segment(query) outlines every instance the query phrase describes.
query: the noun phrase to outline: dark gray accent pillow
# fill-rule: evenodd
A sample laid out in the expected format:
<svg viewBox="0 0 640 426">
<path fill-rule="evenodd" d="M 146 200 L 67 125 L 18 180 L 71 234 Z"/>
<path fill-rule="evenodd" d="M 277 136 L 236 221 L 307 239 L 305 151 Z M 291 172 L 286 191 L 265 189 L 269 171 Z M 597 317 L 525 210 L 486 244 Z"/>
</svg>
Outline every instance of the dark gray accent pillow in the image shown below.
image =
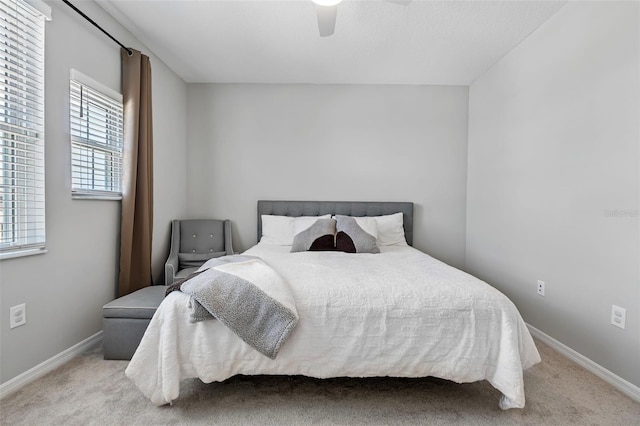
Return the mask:
<svg viewBox="0 0 640 426">
<path fill-rule="evenodd" d="M 308 228 L 294 235 L 291 252 L 314 251 L 334 251 L 334 244 L 336 228 L 336 220 L 329 218 L 327 219 L 318 219 Z"/>
<path fill-rule="evenodd" d="M 351 253 L 380 253 L 376 237 L 366 232 L 361 228 L 353 217 L 338 215 L 335 216 L 337 222 L 336 229 L 336 250 Z"/>
</svg>

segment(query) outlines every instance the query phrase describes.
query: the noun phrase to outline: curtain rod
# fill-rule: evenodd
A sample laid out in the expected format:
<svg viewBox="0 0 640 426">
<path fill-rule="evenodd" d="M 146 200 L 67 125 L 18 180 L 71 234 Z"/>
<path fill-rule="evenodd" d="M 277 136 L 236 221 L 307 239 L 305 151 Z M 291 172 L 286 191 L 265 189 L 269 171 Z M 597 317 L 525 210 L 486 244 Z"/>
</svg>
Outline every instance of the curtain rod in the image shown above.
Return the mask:
<svg viewBox="0 0 640 426">
<path fill-rule="evenodd" d="M 125 46 L 119 41 L 110 34 L 84 13 L 68 1 L 66 0 L 61 0 L 66 4 L 92 24 L 100 30 L 120 46 L 127 51 L 129 57 L 133 55 L 133 51 L 129 48 Z"/>
</svg>

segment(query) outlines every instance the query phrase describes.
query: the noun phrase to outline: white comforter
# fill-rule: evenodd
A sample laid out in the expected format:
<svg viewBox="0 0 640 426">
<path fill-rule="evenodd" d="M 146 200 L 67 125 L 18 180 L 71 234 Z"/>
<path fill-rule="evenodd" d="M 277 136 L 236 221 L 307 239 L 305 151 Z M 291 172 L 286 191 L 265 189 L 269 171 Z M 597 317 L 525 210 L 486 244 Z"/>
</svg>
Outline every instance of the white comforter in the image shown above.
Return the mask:
<svg viewBox="0 0 640 426">
<path fill-rule="evenodd" d="M 274 360 L 261 354 L 242 341 L 218 320 L 189 323 L 189 298 L 181 292 L 172 292 L 160 305 L 125 373 L 153 403 L 159 405 L 169 403 L 178 397 L 180 380 L 198 377 L 204 382 L 221 381 L 237 374 L 297 374 L 320 378 L 347 376 L 356 377 L 386 376 L 413 377 L 435 376 L 461 383 L 486 379 L 503 394 L 500 403 L 501 408 L 525 407 L 523 371 L 541 360 L 525 324 L 513 303 L 500 292 L 487 284 L 410 247 L 381 247 L 381 254 L 349 254 L 337 252 L 315 252 L 289 253 L 288 247 L 259 244 L 244 253 L 260 257 L 280 274 L 291 287 L 300 319 L 297 326 Z"/>
</svg>

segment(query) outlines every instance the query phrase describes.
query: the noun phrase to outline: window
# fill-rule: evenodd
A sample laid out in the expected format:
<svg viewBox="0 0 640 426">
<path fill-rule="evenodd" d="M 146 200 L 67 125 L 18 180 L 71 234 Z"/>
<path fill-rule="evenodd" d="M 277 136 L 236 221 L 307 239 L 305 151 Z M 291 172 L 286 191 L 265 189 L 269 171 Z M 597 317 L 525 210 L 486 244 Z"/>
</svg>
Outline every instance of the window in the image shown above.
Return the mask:
<svg viewBox="0 0 640 426">
<path fill-rule="evenodd" d="M 122 95 L 106 87 L 75 70 L 71 70 L 70 89 L 70 121 L 71 143 L 71 175 L 72 197 L 77 198 L 94 198 L 121 199 L 123 138 L 123 112 Z"/>
<path fill-rule="evenodd" d="M 44 21 L 50 16 L 50 8 L 38 0 L 1 0 L 0 5 L 0 213 L 0 258 L 5 258 L 45 252 L 45 247 L 44 139 Z"/>
</svg>

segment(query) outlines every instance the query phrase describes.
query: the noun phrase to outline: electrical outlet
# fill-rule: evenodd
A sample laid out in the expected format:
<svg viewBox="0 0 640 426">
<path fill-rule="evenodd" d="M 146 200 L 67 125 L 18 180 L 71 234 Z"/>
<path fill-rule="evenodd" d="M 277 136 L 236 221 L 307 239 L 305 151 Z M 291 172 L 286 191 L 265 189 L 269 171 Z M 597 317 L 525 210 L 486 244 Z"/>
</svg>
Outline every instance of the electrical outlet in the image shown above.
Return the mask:
<svg viewBox="0 0 640 426">
<path fill-rule="evenodd" d="M 544 297 L 545 295 L 545 282 L 540 280 L 538 280 L 537 285 L 537 294 Z"/>
<path fill-rule="evenodd" d="M 26 304 L 25 303 L 11 307 L 10 308 L 10 328 L 14 328 L 26 324 Z"/>
<path fill-rule="evenodd" d="M 611 314 L 611 324 L 622 329 L 625 329 L 626 317 L 626 309 L 623 308 L 616 305 L 612 305 Z"/>
</svg>

